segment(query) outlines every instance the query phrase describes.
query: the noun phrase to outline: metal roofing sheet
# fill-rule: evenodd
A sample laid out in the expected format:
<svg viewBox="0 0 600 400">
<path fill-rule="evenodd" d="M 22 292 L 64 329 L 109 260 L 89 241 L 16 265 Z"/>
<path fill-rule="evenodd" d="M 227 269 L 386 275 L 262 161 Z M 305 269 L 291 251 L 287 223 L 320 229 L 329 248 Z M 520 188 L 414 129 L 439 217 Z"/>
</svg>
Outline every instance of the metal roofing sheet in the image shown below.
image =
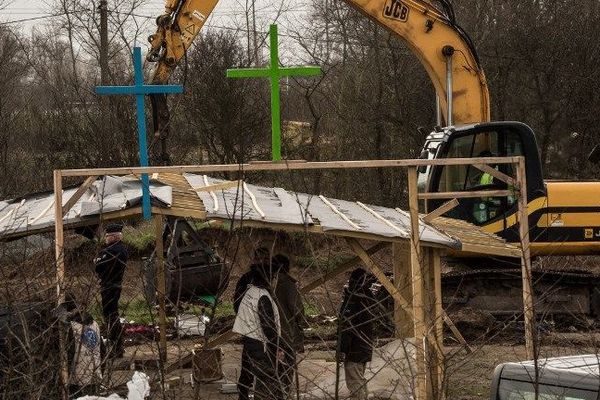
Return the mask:
<svg viewBox="0 0 600 400">
<path fill-rule="evenodd" d="M 265 222 L 277 224 L 287 224 L 309 226 L 317 222 L 324 232 L 333 231 L 353 233 L 361 233 L 389 238 L 410 239 L 410 216 L 402 210 L 377 206 L 307 194 L 288 191 L 280 188 L 273 188 L 246 184 L 245 188 L 241 185 L 233 188 L 211 192 L 198 191 L 198 195 L 205 205 L 209 218 L 220 219 L 242 219 L 248 221 Z M 425 242 L 460 249 L 460 242 L 440 231 L 420 221 L 421 240 Z M 218 184 L 226 181 L 202 175 L 184 174 L 192 187 L 197 188 Z"/>
<path fill-rule="evenodd" d="M 130 177 L 118 177 L 108 176 L 98 180 L 89 188 L 64 217 L 64 224 L 72 224 L 83 221 L 88 217 L 98 216 L 102 213 L 121 210 L 138 205 L 141 201 L 142 191 L 141 183 L 138 179 Z M 54 225 L 55 216 L 54 205 L 54 192 L 47 192 L 0 203 L 0 237 L 33 231 L 39 231 Z M 169 207 L 172 202 L 171 188 L 167 186 L 152 181 L 150 188 L 154 203 Z M 63 191 L 63 206 L 75 193 L 78 188 L 71 188 Z"/>
</svg>

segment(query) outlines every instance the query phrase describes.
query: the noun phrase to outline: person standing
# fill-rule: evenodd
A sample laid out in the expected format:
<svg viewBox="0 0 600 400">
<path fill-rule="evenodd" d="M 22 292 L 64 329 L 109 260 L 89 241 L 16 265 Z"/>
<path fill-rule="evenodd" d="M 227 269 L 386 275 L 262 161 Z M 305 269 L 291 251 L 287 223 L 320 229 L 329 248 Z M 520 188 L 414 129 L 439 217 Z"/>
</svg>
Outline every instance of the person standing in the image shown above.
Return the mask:
<svg viewBox="0 0 600 400">
<path fill-rule="evenodd" d="M 75 298 L 71 293 L 67 293 L 65 297 L 65 301 L 61 306 L 60 320 L 68 327 L 68 337 L 67 341 L 68 358 L 70 367 L 69 378 L 69 390 L 70 394 L 78 398 L 86 395 L 92 395 L 97 392 L 102 380 L 101 361 L 101 352 L 102 343 L 99 326 L 94 320 L 92 316 L 78 305 Z"/>
<path fill-rule="evenodd" d="M 122 287 L 123 278 L 127 263 L 128 257 L 128 253 L 122 241 L 122 225 L 114 223 L 107 225 L 105 233 L 105 243 L 98 255 L 94 260 L 95 266 L 95 270 L 100 280 L 100 284 L 103 315 L 106 327 L 107 336 L 110 341 L 110 345 L 108 351 L 109 356 L 114 357 L 122 357 L 124 352 L 122 329 L 118 308 Z"/>
<path fill-rule="evenodd" d="M 271 292 L 277 278 L 276 271 L 269 263 L 257 265 L 251 283 L 248 287 L 240 303 L 232 331 L 243 336 L 243 347 L 242 354 L 246 353 L 248 370 L 256 379 L 254 390 L 254 400 L 280 400 L 282 396 L 276 372 L 277 362 L 283 360 L 283 354 L 279 349 L 281 326 L 278 309 Z"/>
<path fill-rule="evenodd" d="M 281 347 L 284 353 L 284 359 L 281 365 L 281 377 L 284 394 L 289 395 L 290 390 L 293 383 L 297 368 L 296 354 L 304 352 L 304 332 L 303 330 L 306 325 L 303 300 L 299 290 L 297 280 L 289 274 L 290 268 L 290 259 L 281 253 L 273 257 L 272 263 L 278 271 L 278 275 L 277 284 L 275 290 L 275 298 L 281 320 L 282 334 L 282 340 Z"/>
<path fill-rule="evenodd" d="M 363 269 L 359 268 L 351 273 L 345 293 L 340 312 L 340 352 L 344 354 L 344 368 L 346 384 L 351 393 L 351 397 L 360 400 L 366 400 L 368 396 L 367 383 L 365 376 L 366 363 L 371 361 L 373 348 L 373 336 L 374 316 L 372 312 L 374 303 L 370 288 L 375 279 Z"/>
<path fill-rule="evenodd" d="M 254 280 L 257 273 L 257 269 L 264 267 L 270 259 L 270 253 L 267 248 L 261 247 L 254 250 L 254 259 L 247 272 L 242 275 L 238 281 L 234 292 L 233 303 L 234 310 L 237 315 L 241 303 L 247 290 Z M 239 400 L 249 400 L 249 390 L 253 387 L 255 378 L 252 372 L 250 361 L 246 346 L 242 348 L 240 374 L 238 381 L 238 388 Z"/>
</svg>

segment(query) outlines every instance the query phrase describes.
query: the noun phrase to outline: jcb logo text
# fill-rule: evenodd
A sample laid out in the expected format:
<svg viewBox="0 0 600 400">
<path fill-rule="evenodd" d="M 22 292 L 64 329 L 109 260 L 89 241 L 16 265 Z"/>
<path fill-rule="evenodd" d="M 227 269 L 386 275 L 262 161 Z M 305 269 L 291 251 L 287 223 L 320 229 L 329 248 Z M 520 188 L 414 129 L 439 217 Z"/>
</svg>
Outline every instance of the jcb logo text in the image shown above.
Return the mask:
<svg viewBox="0 0 600 400">
<path fill-rule="evenodd" d="M 409 12 L 409 8 L 399 0 L 386 0 L 384 7 L 383 15 L 388 18 L 396 20 L 403 22 L 407 22 Z"/>
</svg>

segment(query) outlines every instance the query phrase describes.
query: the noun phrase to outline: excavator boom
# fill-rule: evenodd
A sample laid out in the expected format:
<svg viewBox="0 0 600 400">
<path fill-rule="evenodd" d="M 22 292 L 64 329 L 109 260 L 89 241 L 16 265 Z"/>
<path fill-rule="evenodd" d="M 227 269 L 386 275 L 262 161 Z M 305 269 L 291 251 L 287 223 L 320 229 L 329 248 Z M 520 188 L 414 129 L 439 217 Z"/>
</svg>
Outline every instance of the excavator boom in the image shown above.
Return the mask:
<svg viewBox="0 0 600 400">
<path fill-rule="evenodd" d="M 447 6 L 441 10 L 424 0 L 343 0 L 347 3 L 403 39 L 425 67 L 440 101 L 440 107 L 447 125 L 490 121 L 490 111 L 489 94 L 485 76 L 481 68 L 474 48 L 469 38 L 455 22 L 451 6 L 445 1 L 440 1 Z M 157 32 L 150 37 L 151 48 L 147 60 L 158 63 L 152 79 L 152 84 L 163 84 L 167 83 L 173 71 L 188 49 L 218 2 L 218 0 L 166 0 L 165 13 L 157 18 Z M 154 95 L 152 99 L 155 139 L 160 139 L 162 143 L 162 163 L 168 165 L 169 161 L 165 143 L 168 133 L 170 118 L 165 95 Z"/>
<path fill-rule="evenodd" d="M 403 39 L 425 68 L 439 97 L 443 115 L 447 121 L 448 100 L 447 57 L 452 57 L 452 119 L 453 124 L 461 124 L 490 121 L 490 112 L 489 93 L 486 79 L 470 39 L 455 22 L 453 15 L 448 15 L 427 2 L 419 0 L 343 0 L 347 3 Z"/>
</svg>

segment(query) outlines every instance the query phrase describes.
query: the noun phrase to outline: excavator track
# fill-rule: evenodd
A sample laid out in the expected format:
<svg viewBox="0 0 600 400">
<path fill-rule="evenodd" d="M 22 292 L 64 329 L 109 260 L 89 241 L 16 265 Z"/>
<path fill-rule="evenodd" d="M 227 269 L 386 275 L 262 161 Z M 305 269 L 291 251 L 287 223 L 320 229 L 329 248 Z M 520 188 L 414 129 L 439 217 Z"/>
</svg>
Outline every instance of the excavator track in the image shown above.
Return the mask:
<svg viewBox="0 0 600 400">
<path fill-rule="evenodd" d="M 521 269 L 512 267 L 504 268 L 487 268 L 479 269 L 465 268 L 464 264 L 457 265 L 453 260 L 446 263 L 446 271 L 442 277 L 444 307 L 451 312 L 466 308 L 482 311 L 498 316 L 517 316 L 523 313 L 522 281 Z M 570 270 L 542 269 L 534 267 L 532 271 L 533 280 L 535 309 L 536 315 L 543 317 L 560 315 L 576 318 L 592 317 L 596 318 L 600 317 L 600 274 L 575 269 Z"/>
</svg>

